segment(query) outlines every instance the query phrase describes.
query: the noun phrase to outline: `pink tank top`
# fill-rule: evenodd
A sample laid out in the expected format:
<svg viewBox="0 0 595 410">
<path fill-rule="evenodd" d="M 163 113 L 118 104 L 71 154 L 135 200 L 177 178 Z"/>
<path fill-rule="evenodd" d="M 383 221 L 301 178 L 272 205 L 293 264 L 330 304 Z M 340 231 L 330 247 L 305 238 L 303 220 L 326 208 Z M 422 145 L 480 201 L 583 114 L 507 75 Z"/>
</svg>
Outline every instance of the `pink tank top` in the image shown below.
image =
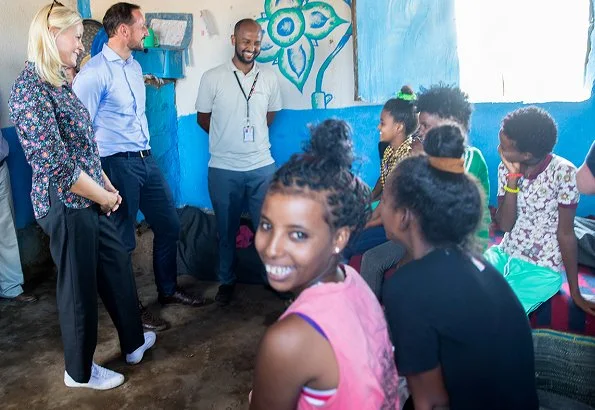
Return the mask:
<svg viewBox="0 0 595 410">
<path fill-rule="evenodd" d="M 383 311 L 372 291 L 358 273 L 351 266 L 344 266 L 346 277 L 343 283 L 325 283 L 305 289 L 278 320 L 292 314 L 311 319 L 307 321 L 328 340 L 334 351 L 339 366 L 339 383 L 335 393 L 321 406 L 314 406 L 302 392 L 298 403 L 297 410 L 335 409 L 339 410 L 386 409 L 399 409 L 398 386 L 398 376 L 394 359 L 393 347 L 390 341 Z"/>
</svg>

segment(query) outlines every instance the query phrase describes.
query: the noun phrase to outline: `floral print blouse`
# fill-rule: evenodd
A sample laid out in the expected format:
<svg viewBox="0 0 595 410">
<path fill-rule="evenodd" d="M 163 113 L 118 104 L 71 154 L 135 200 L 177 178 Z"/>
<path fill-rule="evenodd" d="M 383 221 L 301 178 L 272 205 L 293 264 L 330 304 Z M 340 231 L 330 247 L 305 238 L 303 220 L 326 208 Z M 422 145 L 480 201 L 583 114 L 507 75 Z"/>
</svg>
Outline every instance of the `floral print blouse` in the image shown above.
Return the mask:
<svg viewBox="0 0 595 410">
<path fill-rule="evenodd" d="M 517 218 L 513 229 L 504 235 L 501 245 L 504 252 L 511 256 L 545 267 L 558 271 L 563 271 L 563 261 L 557 238 L 558 212 L 558 207 L 577 207 L 580 196 L 576 181 L 576 167 L 565 159 L 556 155 L 550 155 L 546 160 L 542 169 L 534 175 L 520 179 L 518 185 L 520 189 L 517 200 Z M 507 171 L 505 166 L 500 162 L 498 173 L 498 197 L 504 197 Z"/>
<path fill-rule="evenodd" d="M 78 209 L 86 208 L 93 202 L 69 191 L 83 171 L 103 187 L 102 170 L 98 150 L 91 121 L 87 110 L 68 85 L 57 87 L 41 80 L 35 69 L 34 63 L 28 62 L 13 86 L 9 100 L 9 115 L 15 126 L 18 137 L 28 162 L 32 168 L 32 187 L 31 196 L 35 217 L 39 219 L 47 215 L 50 207 L 49 191 L 50 184 L 54 186 L 60 199 L 66 207 Z"/>
</svg>

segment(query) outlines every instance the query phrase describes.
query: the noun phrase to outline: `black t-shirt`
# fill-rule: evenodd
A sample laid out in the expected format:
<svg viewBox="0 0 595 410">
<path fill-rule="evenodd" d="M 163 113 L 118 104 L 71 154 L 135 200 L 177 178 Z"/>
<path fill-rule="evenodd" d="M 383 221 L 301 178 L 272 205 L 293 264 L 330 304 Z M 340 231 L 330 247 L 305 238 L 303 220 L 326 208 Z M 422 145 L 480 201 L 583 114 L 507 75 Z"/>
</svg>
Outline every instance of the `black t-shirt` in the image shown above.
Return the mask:
<svg viewBox="0 0 595 410">
<path fill-rule="evenodd" d="M 522 306 L 501 274 L 483 260 L 473 258 L 456 249 L 437 249 L 419 260 L 413 261 L 398 270 L 385 282 L 383 299 L 395 349 L 397 368 L 400 375 L 407 376 L 425 372 L 441 366 L 451 410 L 471 409 L 526 410 L 539 409 L 534 370 L 534 356 L 531 330 Z"/>
<path fill-rule="evenodd" d="M 594 141 L 587 156 L 585 160 L 586 166 L 590 169 L 591 173 L 595 176 L 595 143 Z"/>
</svg>

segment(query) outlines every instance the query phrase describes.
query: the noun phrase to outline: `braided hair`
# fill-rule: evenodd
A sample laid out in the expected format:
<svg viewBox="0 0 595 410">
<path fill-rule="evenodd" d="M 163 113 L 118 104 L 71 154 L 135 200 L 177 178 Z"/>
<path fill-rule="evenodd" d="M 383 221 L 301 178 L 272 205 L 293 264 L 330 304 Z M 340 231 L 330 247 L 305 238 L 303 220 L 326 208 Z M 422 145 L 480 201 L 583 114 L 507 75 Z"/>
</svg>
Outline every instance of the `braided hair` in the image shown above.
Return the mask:
<svg viewBox="0 0 595 410">
<path fill-rule="evenodd" d="M 276 171 L 269 187 L 269 193 L 285 193 L 293 195 L 305 195 L 325 199 L 327 211 L 324 219 L 333 231 L 343 227 L 349 227 L 352 232 L 352 238 L 363 228 L 371 213 L 370 202 L 371 193 L 367 185 L 350 171 L 354 159 L 351 132 L 346 122 L 335 119 L 329 119 L 310 129 L 311 139 L 305 145 L 302 153 L 293 154 L 289 160 Z"/>
</svg>

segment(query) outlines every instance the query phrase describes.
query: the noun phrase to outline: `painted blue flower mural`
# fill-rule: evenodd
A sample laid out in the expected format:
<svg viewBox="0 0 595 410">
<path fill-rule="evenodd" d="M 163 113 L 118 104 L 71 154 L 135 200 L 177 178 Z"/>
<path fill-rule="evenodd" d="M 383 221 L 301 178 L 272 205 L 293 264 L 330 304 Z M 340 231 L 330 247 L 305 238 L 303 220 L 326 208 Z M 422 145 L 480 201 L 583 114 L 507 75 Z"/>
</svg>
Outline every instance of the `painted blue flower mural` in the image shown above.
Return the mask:
<svg viewBox="0 0 595 410">
<path fill-rule="evenodd" d="M 313 65 L 315 54 L 314 49 L 318 41 L 324 39 L 338 26 L 347 22 L 339 17 L 333 7 L 325 1 L 321 0 L 312 1 L 306 0 L 265 0 L 263 13 L 261 18 L 257 20 L 263 29 L 261 52 L 257 60 L 262 63 L 271 62 L 278 65 L 281 73 L 302 92 Z"/>
</svg>

